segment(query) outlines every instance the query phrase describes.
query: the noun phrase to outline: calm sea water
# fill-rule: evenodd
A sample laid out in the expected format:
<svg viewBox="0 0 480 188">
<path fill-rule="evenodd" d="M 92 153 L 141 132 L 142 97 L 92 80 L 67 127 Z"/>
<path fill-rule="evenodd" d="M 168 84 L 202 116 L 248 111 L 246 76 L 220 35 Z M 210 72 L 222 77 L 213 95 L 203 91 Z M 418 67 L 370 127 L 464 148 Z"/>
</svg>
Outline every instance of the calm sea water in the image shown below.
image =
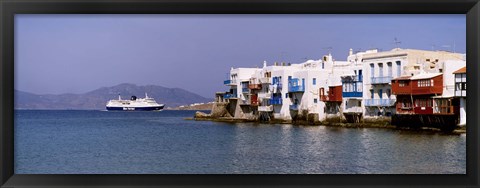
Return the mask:
<svg viewBox="0 0 480 188">
<path fill-rule="evenodd" d="M 215 174 L 232 173 L 275 174 L 279 173 L 298 174 L 309 173 L 332 174 L 384 174 L 415 174 L 419 173 L 432 174 L 466 174 L 466 135 L 447 135 L 383 129 L 352 129 L 317 126 L 268 125 L 264 124 L 233 124 L 203 121 L 183 120 L 194 115 L 194 111 L 128 112 L 82 111 L 41 111 L 19 110 L 15 112 L 15 174 L 115 174 L 119 173 L 138 174 Z"/>
</svg>

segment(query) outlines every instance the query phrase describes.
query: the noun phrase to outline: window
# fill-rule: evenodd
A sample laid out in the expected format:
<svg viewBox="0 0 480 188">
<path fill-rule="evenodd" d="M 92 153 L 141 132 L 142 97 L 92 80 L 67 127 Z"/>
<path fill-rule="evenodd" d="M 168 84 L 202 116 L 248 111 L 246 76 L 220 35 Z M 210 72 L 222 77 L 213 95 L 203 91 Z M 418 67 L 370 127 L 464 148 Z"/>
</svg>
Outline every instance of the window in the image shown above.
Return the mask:
<svg viewBox="0 0 480 188">
<path fill-rule="evenodd" d="M 389 89 L 386 90 L 387 98 L 391 99 L 390 98 L 391 96 L 391 90 Z"/>
<path fill-rule="evenodd" d="M 429 79 L 425 80 L 418 80 L 417 82 L 417 86 L 420 87 L 428 87 L 433 86 L 433 79 Z"/>
<path fill-rule="evenodd" d="M 285 98 L 288 98 L 288 93 L 286 93 Z"/>
<path fill-rule="evenodd" d="M 314 103 L 318 103 L 316 102 L 318 101 L 315 97 L 314 102 Z"/>
<path fill-rule="evenodd" d="M 379 77 L 383 77 L 383 64 L 381 63 L 378 64 L 379 68 Z"/>
<path fill-rule="evenodd" d="M 408 86 L 408 82 L 409 81 L 402 80 L 398 81 L 399 83 L 399 87 L 403 87 Z"/>
<path fill-rule="evenodd" d="M 379 89 L 378 91 L 379 99 L 382 99 L 383 92 L 382 89 Z"/>
<path fill-rule="evenodd" d="M 371 98 L 372 100 L 374 97 L 374 90 L 372 89 L 370 90 Z"/>
<path fill-rule="evenodd" d="M 316 78 L 313 78 L 313 82 L 312 80 L 314 86 L 315 84 L 316 86 Z"/>
<path fill-rule="evenodd" d="M 322 62 L 322 69 L 324 69 L 324 64 L 326 63 Z"/>
<path fill-rule="evenodd" d="M 374 63 L 370 64 L 370 67 L 371 77 L 374 77 L 374 64 L 372 64 Z"/>
<path fill-rule="evenodd" d="M 388 70 L 387 75 L 388 77 L 392 77 L 392 63 L 391 62 L 387 62 L 387 72 Z"/>
<path fill-rule="evenodd" d="M 401 62 L 400 61 L 396 61 L 397 69 L 397 77 L 400 77 L 401 75 Z"/>
</svg>

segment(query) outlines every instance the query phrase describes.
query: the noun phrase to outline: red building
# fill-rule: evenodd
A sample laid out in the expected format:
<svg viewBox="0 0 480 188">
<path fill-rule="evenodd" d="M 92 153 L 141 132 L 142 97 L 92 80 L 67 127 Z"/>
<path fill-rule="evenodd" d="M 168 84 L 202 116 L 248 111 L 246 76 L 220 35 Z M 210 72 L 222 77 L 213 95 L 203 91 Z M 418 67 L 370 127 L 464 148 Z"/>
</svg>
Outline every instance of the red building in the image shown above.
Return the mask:
<svg viewBox="0 0 480 188">
<path fill-rule="evenodd" d="M 432 97 L 441 96 L 443 91 L 443 77 L 441 73 L 426 73 L 413 76 L 405 76 L 396 78 L 392 80 L 392 94 L 396 95 L 396 110 L 397 114 L 433 114 L 433 110 L 434 106 Z"/>
</svg>

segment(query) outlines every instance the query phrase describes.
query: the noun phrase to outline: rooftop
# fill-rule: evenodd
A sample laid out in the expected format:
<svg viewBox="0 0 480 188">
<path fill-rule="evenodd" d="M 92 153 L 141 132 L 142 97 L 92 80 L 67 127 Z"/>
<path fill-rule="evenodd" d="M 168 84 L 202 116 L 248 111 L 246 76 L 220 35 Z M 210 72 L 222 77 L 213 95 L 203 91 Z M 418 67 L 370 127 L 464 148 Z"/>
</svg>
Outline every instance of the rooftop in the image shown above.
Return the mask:
<svg viewBox="0 0 480 188">
<path fill-rule="evenodd" d="M 452 73 L 455 74 L 466 73 L 466 67 L 467 66 L 463 67 L 458 70 Z"/>
<path fill-rule="evenodd" d="M 442 75 L 442 73 L 426 73 L 417 75 L 411 77 L 410 80 L 414 80 L 425 79 L 436 77 Z"/>
</svg>

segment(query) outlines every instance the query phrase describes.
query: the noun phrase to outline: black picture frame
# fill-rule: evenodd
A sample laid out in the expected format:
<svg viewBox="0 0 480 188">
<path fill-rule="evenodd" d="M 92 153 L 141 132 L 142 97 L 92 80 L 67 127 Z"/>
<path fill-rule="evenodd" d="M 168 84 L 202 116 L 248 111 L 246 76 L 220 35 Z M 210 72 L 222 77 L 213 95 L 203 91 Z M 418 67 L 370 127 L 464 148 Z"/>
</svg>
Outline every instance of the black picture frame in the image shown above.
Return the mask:
<svg viewBox="0 0 480 188">
<path fill-rule="evenodd" d="M 1 0 L 0 4 L 1 18 L 1 39 L 0 54 L 1 58 L 0 89 L 0 167 L 0 186 L 5 187 L 23 187 L 84 186 L 99 187 L 107 186 L 138 187 L 146 186 L 169 187 L 173 186 L 192 187 L 226 187 L 256 187 L 260 186 L 291 187 L 347 187 L 360 186 L 365 187 L 378 186 L 407 187 L 418 186 L 479 187 L 479 158 L 478 99 L 479 89 L 477 89 L 479 68 L 479 32 L 480 5 L 479 0 L 319 0 L 169 0 L 82 0 Z M 14 14 L 133 14 L 151 14 L 292 14 L 447 14 L 466 14 L 467 28 L 467 74 L 470 87 L 467 96 L 469 103 L 467 107 L 467 124 L 472 126 L 467 126 L 467 160 L 466 175 L 127 175 L 24 175 L 14 174 L 14 129 Z"/>
</svg>

